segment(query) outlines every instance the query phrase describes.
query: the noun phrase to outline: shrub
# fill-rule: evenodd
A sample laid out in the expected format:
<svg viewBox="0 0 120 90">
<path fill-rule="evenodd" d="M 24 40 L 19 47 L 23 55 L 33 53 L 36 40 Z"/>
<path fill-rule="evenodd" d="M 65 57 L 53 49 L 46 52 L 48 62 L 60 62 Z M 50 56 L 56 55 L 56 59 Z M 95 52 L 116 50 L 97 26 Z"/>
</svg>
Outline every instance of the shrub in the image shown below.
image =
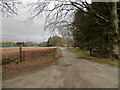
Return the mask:
<svg viewBox="0 0 120 90">
<path fill-rule="evenodd" d="M 2 64 L 8 64 L 12 62 L 13 62 L 13 60 L 9 58 L 4 58 L 6 59 L 2 59 Z"/>
</svg>

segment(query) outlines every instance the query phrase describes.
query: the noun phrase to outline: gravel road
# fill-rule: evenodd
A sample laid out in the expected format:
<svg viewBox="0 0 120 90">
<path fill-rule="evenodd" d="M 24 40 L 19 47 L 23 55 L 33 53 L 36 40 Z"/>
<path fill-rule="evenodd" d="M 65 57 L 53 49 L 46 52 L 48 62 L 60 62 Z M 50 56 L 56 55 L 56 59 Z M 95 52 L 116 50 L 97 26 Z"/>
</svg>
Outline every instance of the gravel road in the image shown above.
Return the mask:
<svg viewBox="0 0 120 90">
<path fill-rule="evenodd" d="M 59 60 L 56 62 L 55 62 L 49 66 L 37 72 L 32 74 L 19 77 L 9 80 L 3 82 L 3 88 L 118 88 L 118 68 L 116 67 L 112 67 L 108 65 L 99 64 L 92 61 L 87 60 L 82 58 L 67 50 L 63 48 L 62 49 L 63 57 Z"/>
</svg>

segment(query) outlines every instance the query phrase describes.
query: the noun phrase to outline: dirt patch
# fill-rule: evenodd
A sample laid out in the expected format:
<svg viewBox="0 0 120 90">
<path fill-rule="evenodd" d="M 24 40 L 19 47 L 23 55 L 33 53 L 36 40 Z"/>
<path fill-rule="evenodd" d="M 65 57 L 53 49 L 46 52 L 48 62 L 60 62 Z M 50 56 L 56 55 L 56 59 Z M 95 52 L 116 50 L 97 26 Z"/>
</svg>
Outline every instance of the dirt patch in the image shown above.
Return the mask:
<svg viewBox="0 0 120 90">
<path fill-rule="evenodd" d="M 22 76 L 20 75 L 28 74 L 39 71 L 40 70 L 46 67 L 47 66 L 48 66 L 54 62 L 58 62 L 56 61 L 63 55 L 59 52 L 57 52 L 54 59 L 52 60 L 45 60 L 47 61 L 43 60 L 45 61 L 41 60 L 43 61 L 39 60 L 25 61 L 19 64 L 14 63 L 16 62 L 9 63 L 11 64 L 2 65 L 2 80 L 6 80 L 11 79 L 15 77 Z"/>
</svg>

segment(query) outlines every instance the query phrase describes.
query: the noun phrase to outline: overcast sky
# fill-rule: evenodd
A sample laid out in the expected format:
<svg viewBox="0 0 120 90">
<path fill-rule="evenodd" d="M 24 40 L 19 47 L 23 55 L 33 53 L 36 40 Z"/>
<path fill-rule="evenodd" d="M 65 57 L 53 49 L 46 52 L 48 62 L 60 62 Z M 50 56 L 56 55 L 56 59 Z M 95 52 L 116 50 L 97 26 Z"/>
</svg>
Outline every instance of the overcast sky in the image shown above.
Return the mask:
<svg viewBox="0 0 120 90">
<path fill-rule="evenodd" d="M 22 41 L 26 42 L 28 41 L 37 42 L 41 42 L 45 41 L 52 35 L 58 35 L 54 32 L 55 33 L 51 32 L 47 32 L 49 31 L 44 32 L 44 29 L 45 17 L 41 16 L 35 19 L 33 22 L 25 23 L 24 22 L 28 17 L 27 12 L 27 8 L 21 6 L 19 9 L 19 13 L 18 13 L 19 15 L 18 16 L 14 15 L 11 17 L 3 17 L 2 20 L 2 41 L 10 41 L 15 42 Z M 31 1 L 29 0 L 23 0 L 24 5 L 28 3 L 29 2 Z"/>
</svg>

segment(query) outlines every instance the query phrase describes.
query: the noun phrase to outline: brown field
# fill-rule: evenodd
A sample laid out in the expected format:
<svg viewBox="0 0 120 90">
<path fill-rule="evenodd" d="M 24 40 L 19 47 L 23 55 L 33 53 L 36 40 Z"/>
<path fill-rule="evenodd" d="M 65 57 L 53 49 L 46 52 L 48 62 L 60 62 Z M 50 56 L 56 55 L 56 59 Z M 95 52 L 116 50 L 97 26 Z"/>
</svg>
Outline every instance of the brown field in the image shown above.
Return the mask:
<svg viewBox="0 0 120 90">
<path fill-rule="evenodd" d="M 19 47 L 3 47 L 5 48 L 0 48 L 0 51 L 2 51 L 2 54 L 6 54 L 15 53 L 19 52 Z M 22 50 L 25 51 L 35 51 L 48 50 L 55 48 L 57 47 L 23 47 Z"/>
<path fill-rule="evenodd" d="M 9 58 L 14 60 L 19 59 L 20 54 L 19 56 L 19 54 L 20 50 L 19 52 L 19 47 L 3 47 L 5 48 L 0 48 L 0 49 L 2 52 L 2 59 Z M 56 47 L 22 47 L 22 51 L 25 52 L 33 52 L 28 54 L 30 55 L 26 55 L 29 56 L 31 55 L 29 54 L 33 54 L 33 57 L 35 57 L 35 53 L 42 52 L 38 55 L 40 56 L 40 55 L 44 56 L 45 54 L 46 52 L 46 54 L 51 52 L 48 52 L 54 49 L 56 49 Z M 37 53 L 36 56 L 38 56 Z"/>
<path fill-rule="evenodd" d="M 62 56 L 60 51 L 59 53 L 56 47 L 23 47 L 23 51 L 27 52 L 25 54 L 25 55 L 30 58 L 27 59 L 34 58 L 31 60 L 26 60 L 18 64 L 16 62 L 12 62 L 8 64 L 3 64 L 2 67 L 2 80 L 13 79 L 11 78 L 17 77 L 21 75 L 27 74 L 38 71 L 39 70 L 40 70 L 45 67 L 48 66 L 57 60 Z M 16 55 L 19 59 L 19 48 L 17 47 L 12 47 L 8 48 L 1 48 L 3 53 L 2 54 L 3 58 L 4 58 L 8 57 L 13 59 L 13 56 L 15 59 Z M 44 60 L 42 60 L 39 58 L 39 60 L 36 60 L 36 57 L 44 56 L 43 57 L 48 55 L 49 53 L 53 53 L 54 55 L 54 57 L 53 58 L 49 58 L 49 60 L 45 60 L 47 58 L 44 58 Z"/>
</svg>

